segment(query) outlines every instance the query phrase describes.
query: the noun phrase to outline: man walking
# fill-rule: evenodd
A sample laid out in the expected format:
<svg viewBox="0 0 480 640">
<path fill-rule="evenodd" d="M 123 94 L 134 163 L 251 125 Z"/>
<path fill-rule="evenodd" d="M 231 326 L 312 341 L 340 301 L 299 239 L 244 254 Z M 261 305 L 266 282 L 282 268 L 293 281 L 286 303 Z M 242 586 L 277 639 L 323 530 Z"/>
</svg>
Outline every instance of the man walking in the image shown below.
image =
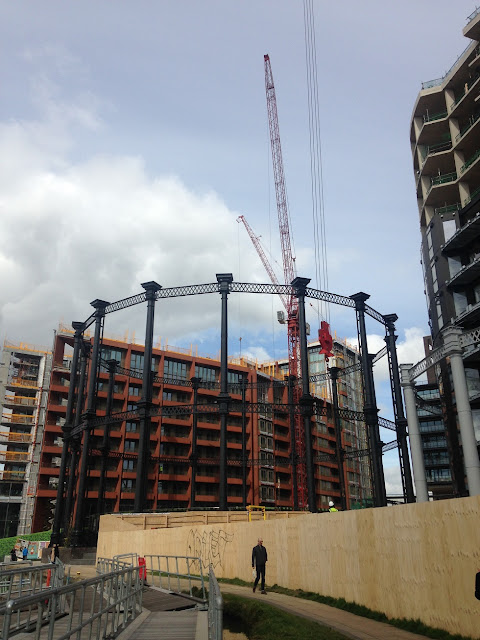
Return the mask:
<svg viewBox="0 0 480 640">
<path fill-rule="evenodd" d="M 256 577 L 253 588 L 253 592 L 255 592 L 259 581 L 261 578 L 261 593 L 266 595 L 265 586 L 265 567 L 267 560 L 267 553 L 266 549 L 263 545 L 263 540 L 259 537 L 258 544 L 252 549 L 252 568 L 256 567 Z"/>
</svg>

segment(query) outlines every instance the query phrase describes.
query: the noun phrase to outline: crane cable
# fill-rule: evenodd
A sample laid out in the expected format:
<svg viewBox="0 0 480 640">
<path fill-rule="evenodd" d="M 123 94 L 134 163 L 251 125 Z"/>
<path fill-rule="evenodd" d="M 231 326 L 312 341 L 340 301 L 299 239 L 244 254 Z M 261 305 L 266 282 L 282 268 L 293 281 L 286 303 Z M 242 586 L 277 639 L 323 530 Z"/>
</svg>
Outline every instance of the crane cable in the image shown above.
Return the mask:
<svg viewBox="0 0 480 640">
<path fill-rule="evenodd" d="M 318 95 L 315 28 L 313 0 L 303 0 L 305 43 L 305 54 L 307 78 L 309 121 L 311 186 L 312 198 L 312 210 L 316 276 L 317 288 L 328 292 L 328 266 L 327 262 L 323 180 L 321 134 Z M 318 322 L 320 326 L 320 316 L 330 322 L 330 305 L 325 301 L 321 308 L 317 305 Z"/>
</svg>

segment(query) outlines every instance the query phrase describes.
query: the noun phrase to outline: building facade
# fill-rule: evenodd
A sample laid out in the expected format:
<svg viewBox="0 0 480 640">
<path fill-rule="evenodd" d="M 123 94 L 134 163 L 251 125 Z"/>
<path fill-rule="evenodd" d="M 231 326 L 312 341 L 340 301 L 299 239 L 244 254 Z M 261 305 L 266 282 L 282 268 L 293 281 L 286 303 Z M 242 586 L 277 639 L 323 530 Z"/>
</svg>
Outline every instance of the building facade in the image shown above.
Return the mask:
<svg viewBox="0 0 480 640">
<path fill-rule="evenodd" d="M 421 257 L 433 350 L 443 344 L 442 329 L 453 324 L 467 331 L 480 326 L 480 48 L 480 13 L 477 9 L 469 18 L 463 33 L 469 40 L 467 47 L 443 77 L 423 83 L 414 107 L 410 134 L 421 234 Z M 445 484 L 451 483 L 454 496 L 468 494 L 462 462 L 461 442 L 458 432 L 455 397 L 452 385 L 449 364 L 445 358 L 435 367 L 443 426 L 443 435 L 438 429 L 439 418 L 434 420 L 432 437 L 438 445 L 436 451 L 430 450 L 430 438 L 424 438 L 424 455 L 426 464 L 434 455 L 438 461 L 437 470 L 444 474 Z M 480 442 L 480 349 L 474 348 L 464 353 L 464 365 L 477 442 Z M 428 386 L 421 392 L 433 400 L 433 388 Z M 427 416 L 421 416 L 426 430 Z M 445 464 L 448 455 L 449 475 Z"/>
<path fill-rule="evenodd" d="M 0 405 L 1 411 L 0 434 L 0 537 L 5 537 L 30 533 L 36 490 L 39 458 L 42 439 L 51 363 L 51 352 L 47 349 L 23 343 L 15 344 L 6 340 L 3 346 L 0 363 Z"/>
<path fill-rule="evenodd" d="M 167 349 L 153 348 L 153 406 L 170 408 L 168 417 L 158 410 L 151 420 L 147 502 L 147 509 L 153 511 L 213 507 L 219 504 L 220 417 L 218 413 L 198 412 L 196 424 L 196 454 L 198 459 L 192 493 L 192 450 L 194 419 L 193 413 L 174 412 L 174 406 L 192 405 L 194 398 L 191 378 L 201 378 L 197 399 L 198 406 L 216 401 L 219 391 L 220 361 L 198 356 L 191 351 L 171 347 Z M 281 508 L 293 508 L 290 419 L 288 404 L 288 391 L 283 374 L 279 369 L 271 375 L 245 359 L 230 359 L 228 367 L 229 393 L 233 400 L 241 402 L 244 383 L 245 409 L 229 411 L 227 432 L 228 481 L 227 498 L 229 508 L 241 508 L 244 503 Z M 60 330 L 56 335 L 34 516 L 34 531 L 51 527 L 58 483 L 70 376 L 73 333 Z M 104 512 L 131 512 L 134 508 L 137 460 L 139 444 L 139 419 L 129 419 L 112 425 L 106 471 Z M 108 375 L 105 365 L 106 360 L 115 360 L 119 368 L 115 376 L 112 413 L 137 409 L 142 393 L 143 346 L 104 338 L 102 348 L 102 365 L 98 375 L 96 415 L 105 415 L 107 407 Z M 327 508 L 329 500 L 339 498 L 338 466 L 335 460 L 335 431 L 332 417 L 316 420 L 313 430 L 314 456 L 323 460 L 315 463 L 315 481 L 318 509 Z M 98 513 L 103 431 L 102 427 L 94 430 L 91 438 L 86 493 L 86 521 L 94 521 Z M 349 506 L 372 495 L 366 459 L 353 459 L 344 462 Z M 343 434 L 345 448 L 364 448 L 364 441 L 358 442 L 356 429 L 348 425 Z M 241 464 L 243 433 L 248 461 L 245 483 Z M 351 382 L 346 381 L 339 395 L 346 404 Z M 248 407 L 264 405 L 258 412 Z"/>
</svg>

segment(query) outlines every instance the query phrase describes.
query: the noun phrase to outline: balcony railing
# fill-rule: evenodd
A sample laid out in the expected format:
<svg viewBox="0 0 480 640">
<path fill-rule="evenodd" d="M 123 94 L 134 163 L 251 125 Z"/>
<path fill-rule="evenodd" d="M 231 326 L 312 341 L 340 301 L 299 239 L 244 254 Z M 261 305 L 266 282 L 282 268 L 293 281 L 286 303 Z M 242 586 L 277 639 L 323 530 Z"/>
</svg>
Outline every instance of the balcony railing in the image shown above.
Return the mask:
<svg viewBox="0 0 480 640">
<path fill-rule="evenodd" d="M 25 453 L 22 452 L 0 451 L 0 462 L 29 462 L 29 455 L 26 451 Z"/>
<path fill-rule="evenodd" d="M 467 199 L 466 198 L 463 204 L 465 206 L 471 202 L 480 192 L 480 187 L 479 187 L 473 191 Z"/>
<path fill-rule="evenodd" d="M 432 186 L 435 186 L 455 181 L 457 179 L 457 175 L 456 171 L 448 174 L 441 174 L 432 178 L 431 181 Z"/>
<path fill-rule="evenodd" d="M 480 117 L 480 111 L 479 113 L 473 116 L 471 116 L 469 124 L 462 130 L 457 135 L 455 139 L 455 142 L 457 142 L 470 130 Z"/>
<path fill-rule="evenodd" d="M 480 149 L 475 152 L 475 153 L 469 160 L 464 163 L 460 169 L 460 173 L 464 173 L 480 156 Z"/>
<path fill-rule="evenodd" d="M 424 114 L 423 119 L 424 123 L 430 122 L 438 120 L 445 118 L 448 114 L 447 111 L 443 111 L 436 113 L 432 114 L 428 113 Z"/>
<path fill-rule="evenodd" d="M 461 203 L 456 203 L 452 205 L 446 205 L 442 207 L 436 208 L 435 209 L 435 214 L 442 214 L 459 211 L 462 207 Z"/>
<path fill-rule="evenodd" d="M 467 18 L 467 23 L 471 22 L 480 12 L 480 8 L 476 8 L 474 12 Z"/>
</svg>

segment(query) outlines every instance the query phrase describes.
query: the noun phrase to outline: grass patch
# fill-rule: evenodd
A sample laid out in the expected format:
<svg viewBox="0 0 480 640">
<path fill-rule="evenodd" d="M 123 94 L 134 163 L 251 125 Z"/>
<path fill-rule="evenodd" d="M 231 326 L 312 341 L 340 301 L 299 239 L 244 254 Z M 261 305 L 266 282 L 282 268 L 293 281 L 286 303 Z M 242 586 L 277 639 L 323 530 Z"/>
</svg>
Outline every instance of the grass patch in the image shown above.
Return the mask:
<svg viewBox="0 0 480 640">
<path fill-rule="evenodd" d="M 343 598 L 335 598 L 301 590 L 292 590 L 275 584 L 268 587 L 268 591 L 274 592 L 317 602 L 343 610 L 353 614 L 389 624 L 395 627 L 414 633 L 438 640 L 473 640 L 469 637 L 463 636 L 459 634 L 452 634 L 441 629 L 427 626 L 422 621 L 403 618 L 390 618 L 385 614 L 381 612 L 372 610 L 367 607 L 354 602 L 347 601 Z M 251 587 L 251 583 L 237 578 L 230 579 L 226 578 L 219 578 L 217 582 L 241 586 Z"/>
<path fill-rule="evenodd" d="M 0 556 L 2 562 L 5 555 L 9 555 L 12 548 L 15 544 L 19 538 L 31 541 L 50 541 L 51 531 L 46 531 L 30 534 L 26 534 L 21 536 L 17 536 L 5 538 L 0 539 Z"/>
<path fill-rule="evenodd" d="M 250 640 L 296 640 L 300 639 L 305 640 L 346 640 L 346 636 L 312 621 L 289 613 L 264 603 L 229 594 L 224 594 L 224 615 L 228 618 L 237 622 L 241 625 Z"/>
</svg>

